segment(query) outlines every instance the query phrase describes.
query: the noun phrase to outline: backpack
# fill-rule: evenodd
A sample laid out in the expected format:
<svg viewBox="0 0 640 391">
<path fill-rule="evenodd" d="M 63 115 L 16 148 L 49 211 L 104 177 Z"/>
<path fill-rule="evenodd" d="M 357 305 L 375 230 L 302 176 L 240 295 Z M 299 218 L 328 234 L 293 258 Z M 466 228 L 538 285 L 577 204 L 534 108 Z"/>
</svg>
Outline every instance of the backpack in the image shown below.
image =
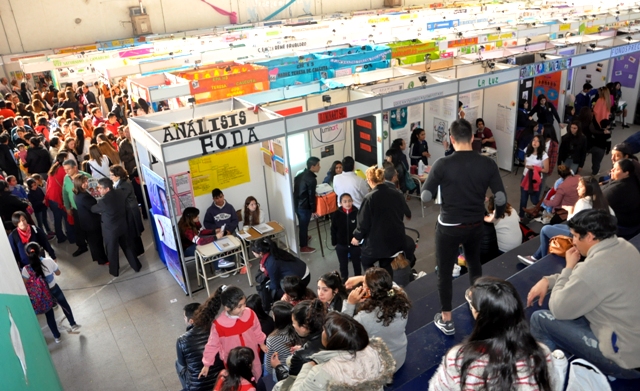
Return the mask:
<svg viewBox="0 0 640 391">
<path fill-rule="evenodd" d="M 29 278 L 26 283 L 27 292 L 32 304 L 32 306 L 36 314 L 43 314 L 49 311 L 56 304 L 46 282 L 44 279 L 36 275 L 35 271 L 29 266 L 24 266 L 29 274 Z"/>
<path fill-rule="evenodd" d="M 538 236 L 535 232 L 525 225 L 519 222 L 519 226 L 522 234 L 522 241 L 523 243 L 530 240 L 531 239 Z"/>
</svg>

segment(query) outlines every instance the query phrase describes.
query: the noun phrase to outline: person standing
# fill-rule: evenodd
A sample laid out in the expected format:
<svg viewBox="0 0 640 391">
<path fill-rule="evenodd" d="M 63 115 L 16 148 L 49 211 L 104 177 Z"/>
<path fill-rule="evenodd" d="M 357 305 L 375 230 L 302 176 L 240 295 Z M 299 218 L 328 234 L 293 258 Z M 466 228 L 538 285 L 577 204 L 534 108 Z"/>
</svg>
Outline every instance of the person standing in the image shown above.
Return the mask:
<svg viewBox="0 0 640 391">
<path fill-rule="evenodd" d="M 119 253 L 118 246 L 122 249 L 130 265 L 135 272 L 139 272 L 141 268 L 141 264 L 135 254 L 132 241 L 128 234 L 126 214 L 126 197 L 124 192 L 118 191 L 114 191 L 112 179 L 107 178 L 102 178 L 98 180 L 98 190 L 103 197 L 97 204 L 90 208 L 93 213 L 101 214 L 101 225 L 109 264 L 110 274 L 115 277 L 119 276 Z"/>
<path fill-rule="evenodd" d="M 21 172 L 15 159 L 14 155 L 11 150 L 9 143 L 9 135 L 2 133 L 4 134 L 0 134 L 0 171 L 4 171 L 8 175 L 14 175 L 19 181 L 21 178 Z"/>
<path fill-rule="evenodd" d="M 69 159 L 62 164 L 67 175 L 64 178 L 62 193 L 63 201 L 67 214 L 72 216 L 72 220 L 74 223 L 70 223 L 75 234 L 76 244 L 78 248 L 71 256 L 76 257 L 89 250 L 84 233 L 82 229 L 75 230 L 73 226 L 75 222 L 78 220 L 77 209 L 75 202 L 73 190 L 74 187 L 72 178 L 77 174 L 80 174 L 89 178 L 92 176 L 87 173 L 79 170 L 76 161 Z"/>
<path fill-rule="evenodd" d="M 75 225 L 84 232 L 93 261 L 97 262 L 100 265 L 108 264 L 108 262 L 104 247 L 104 243 L 101 227 L 101 220 L 99 215 L 92 212 L 91 207 L 97 204 L 96 199 L 87 192 L 88 184 L 88 178 L 78 174 L 73 177 L 74 189 L 74 198 L 77 208 L 78 220 Z"/>
<path fill-rule="evenodd" d="M 353 157 L 347 155 L 342 161 L 341 165 L 342 167 L 342 173 L 338 174 L 333 177 L 333 185 L 338 201 L 338 206 L 340 206 L 340 199 L 343 194 L 348 193 L 351 197 L 356 208 L 360 208 L 363 199 L 370 190 L 365 181 L 354 172 L 355 164 Z"/>
<path fill-rule="evenodd" d="M 348 270 L 349 261 L 351 261 L 355 275 L 361 275 L 361 263 L 360 259 L 361 253 L 361 247 L 350 244 L 353 237 L 353 233 L 356 227 L 358 210 L 353 204 L 352 197 L 347 193 L 343 193 L 340 198 L 341 207 L 332 214 L 331 233 L 331 241 L 336 250 L 340 267 L 340 273 L 343 281 L 347 280 L 349 276 Z"/>
<path fill-rule="evenodd" d="M 296 176 L 294 180 L 294 187 L 293 191 L 294 207 L 299 223 L 299 242 L 300 252 L 304 254 L 309 254 L 317 251 L 308 245 L 310 238 L 308 235 L 308 226 L 312 217 L 317 217 L 316 210 L 316 188 L 317 182 L 316 175 L 320 170 L 320 159 L 316 157 L 311 157 L 307 159 L 306 166 L 307 168 Z M 334 187 L 335 181 L 339 176 L 334 177 Z"/>
<path fill-rule="evenodd" d="M 138 256 L 144 253 L 144 246 L 141 237 L 144 227 L 137 200 L 134 191 L 132 183 L 128 179 L 129 176 L 126 170 L 120 165 L 114 165 L 110 167 L 110 177 L 114 183 L 114 188 L 120 191 L 124 192 L 126 201 L 127 220 L 130 238 L 132 238 L 135 254 Z"/>
<path fill-rule="evenodd" d="M 441 209 L 436 228 L 436 257 L 438 268 L 438 288 L 440 299 L 441 311 L 435 315 L 435 324 L 445 335 L 454 335 L 455 329 L 451 315 L 452 305 L 452 273 L 458 257 L 460 244 L 463 245 L 471 284 L 482 275 L 480 253 L 482 238 L 482 227 L 485 210 L 484 201 L 488 187 L 494 195 L 496 215 L 503 216 L 507 201 L 505 190 L 496 163 L 490 158 L 474 152 L 472 148 L 472 140 L 473 136 L 471 124 L 463 118 L 452 122 L 450 136 L 455 152 L 436 161 L 422 189 L 421 197 L 423 202 L 428 202 L 437 197 L 441 204 Z"/>
</svg>

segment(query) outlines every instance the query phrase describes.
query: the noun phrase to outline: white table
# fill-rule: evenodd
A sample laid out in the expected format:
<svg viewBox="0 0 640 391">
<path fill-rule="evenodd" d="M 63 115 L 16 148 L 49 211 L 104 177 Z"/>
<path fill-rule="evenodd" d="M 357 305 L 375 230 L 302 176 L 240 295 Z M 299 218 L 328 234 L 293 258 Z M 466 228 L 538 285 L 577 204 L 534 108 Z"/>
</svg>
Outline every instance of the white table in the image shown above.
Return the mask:
<svg viewBox="0 0 640 391">
<path fill-rule="evenodd" d="M 208 276 L 206 270 L 205 265 L 213 263 L 230 256 L 234 256 L 236 260 L 236 267 L 232 269 L 225 269 L 222 275 L 238 272 L 246 265 L 246 273 L 249 281 L 249 285 L 253 287 L 253 281 L 250 269 L 250 264 L 248 263 L 245 248 L 240 240 L 232 235 L 227 235 L 226 238 L 230 240 L 235 246 L 227 251 L 220 251 L 213 242 L 208 244 L 196 247 L 195 255 L 196 263 L 196 270 L 198 286 L 201 286 L 201 280 L 203 278 L 208 295 L 210 295 L 209 282 L 210 281 L 221 276 L 219 275 Z"/>
</svg>

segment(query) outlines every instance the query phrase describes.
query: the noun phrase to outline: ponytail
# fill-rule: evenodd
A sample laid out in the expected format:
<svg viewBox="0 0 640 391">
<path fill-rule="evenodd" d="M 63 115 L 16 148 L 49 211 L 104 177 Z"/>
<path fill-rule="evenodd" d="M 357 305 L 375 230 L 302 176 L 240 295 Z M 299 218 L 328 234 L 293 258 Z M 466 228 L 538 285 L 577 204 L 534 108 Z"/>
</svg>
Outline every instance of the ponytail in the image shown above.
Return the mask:
<svg viewBox="0 0 640 391">
<path fill-rule="evenodd" d="M 221 295 L 225 287 L 223 284 L 195 311 L 193 318 L 193 325 L 209 332 L 213 322 L 217 316 L 222 305 Z"/>
<path fill-rule="evenodd" d="M 29 264 L 35 273 L 37 277 L 45 278 L 44 269 L 49 270 L 41 263 L 41 258 L 42 248 L 38 243 L 34 242 L 29 242 L 25 247 L 25 251 L 29 260 Z"/>
<path fill-rule="evenodd" d="M 298 324 L 307 328 L 311 334 L 315 334 L 321 331 L 323 326 L 327 311 L 325 305 L 318 299 L 311 300 L 303 300 L 294 307 L 292 314 Z"/>
</svg>

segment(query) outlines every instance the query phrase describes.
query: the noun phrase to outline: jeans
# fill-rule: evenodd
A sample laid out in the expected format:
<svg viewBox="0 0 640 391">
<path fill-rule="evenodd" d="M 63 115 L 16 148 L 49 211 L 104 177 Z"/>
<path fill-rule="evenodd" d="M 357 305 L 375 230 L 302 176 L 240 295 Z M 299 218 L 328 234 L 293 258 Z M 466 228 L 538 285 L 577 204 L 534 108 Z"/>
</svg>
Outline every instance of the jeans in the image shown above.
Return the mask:
<svg viewBox="0 0 640 391">
<path fill-rule="evenodd" d="M 571 236 L 569 228 L 566 224 L 558 224 L 554 225 L 545 225 L 540 232 L 540 245 L 537 251 L 532 256 L 537 260 L 541 259 L 548 254 L 548 249 L 551 238 L 558 235 L 562 235 Z"/>
<path fill-rule="evenodd" d="M 533 313 L 530 320 L 531 332 L 534 337 L 540 342 L 545 344 L 552 351 L 559 349 L 563 350 L 566 354 L 570 354 L 589 361 L 607 375 L 623 379 L 631 379 L 640 378 L 640 371 L 622 368 L 614 362 L 603 355 L 598 347 L 599 342 L 591 329 L 588 321 L 584 316 L 574 320 L 558 320 L 547 310 L 541 310 Z"/>
<path fill-rule="evenodd" d="M 60 338 L 60 332 L 59 332 L 55 318 L 55 313 L 53 308 L 50 309 L 50 310 L 45 313 L 46 320 L 49 327 L 55 339 Z"/>
<path fill-rule="evenodd" d="M 466 262 L 469 273 L 470 283 L 473 284 L 476 279 L 482 276 L 481 251 L 481 245 L 483 236 L 482 221 L 474 224 L 467 224 L 459 226 L 444 226 L 438 223 L 436 227 L 435 241 L 436 247 L 436 260 L 438 268 L 438 289 L 442 311 L 449 312 L 452 310 L 452 274 L 454 266 L 457 262 L 459 251 L 459 245 L 463 245 Z"/>
<path fill-rule="evenodd" d="M 603 148 L 595 147 L 596 146 L 592 147 L 590 151 L 592 156 L 592 175 L 597 175 L 599 172 L 602 160 L 603 160 L 605 154 L 605 150 Z"/>
<path fill-rule="evenodd" d="M 59 305 L 62 309 L 64 314 L 67 318 L 71 326 L 77 325 L 76 324 L 71 308 L 68 303 L 64 294 L 58 285 L 56 284 L 53 288 L 49 288 L 52 295 L 56 300 Z"/>
<path fill-rule="evenodd" d="M 348 268 L 349 262 L 350 260 L 353 264 L 354 276 L 360 275 L 362 274 L 360 257 L 361 251 L 360 247 L 356 246 L 346 245 L 337 244 L 335 248 L 338 257 L 340 268 L 340 274 L 344 282 L 349 276 L 349 272 Z"/>
<path fill-rule="evenodd" d="M 298 218 L 299 224 L 299 236 L 300 248 L 308 246 L 308 227 L 311 219 L 312 211 L 309 209 L 298 209 L 296 212 Z"/>
<path fill-rule="evenodd" d="M 38 227 L 42 229 L 45 233 L 49 233 L 52 231 L 51 230 L 48 223 L 47 214 L 47 209 L 44 210 L 39 212 L 34 212 L 38 225 Z"/>
<path fill-rule="evenodd" d="M 577 162 L 574 163 L 573 159 L 570 157 L 569 157 L 561 164 L 563 164 L 572 170 L 573 173 L 577 175 L 578 173 L 577 171 L 579 166 Z"/>
<path fill-rule="evenodd" d="M 197 245 L 193 244 L 188 247 L 183 249 L 184 257 L 191 257 L 195 256 L 196 246 Z"/>
<path fill-rule="evenodd" d="M 75 236 L 73 228 L 68 222 L 66 213 L 57 203 L 53 201 L 49 201 L 49 205 L 54 217 L 54 227 L 56 235 L 58 242 L 64 242 L 68 238 L 70 243 L 75 243 Z M 64 232 L 62 228 L 63 221 L 65 227 Z M 65 231 L 66 233 L 67 236 L 65 236 Z"/>
<path fill-rule="evenodd" d="M 529 191 L 521 187 L 521 196 L 519 212 L 519 217 L 524 217 L 525 212 L 522 210 L 527 206 L 529 198 L 530 198 L 533 205 L 535 205 L 539 202 L 540 198 L 540 194 L 542 190 L 542 184 L 537 192 L 529 193 Z"/>
</svg>

